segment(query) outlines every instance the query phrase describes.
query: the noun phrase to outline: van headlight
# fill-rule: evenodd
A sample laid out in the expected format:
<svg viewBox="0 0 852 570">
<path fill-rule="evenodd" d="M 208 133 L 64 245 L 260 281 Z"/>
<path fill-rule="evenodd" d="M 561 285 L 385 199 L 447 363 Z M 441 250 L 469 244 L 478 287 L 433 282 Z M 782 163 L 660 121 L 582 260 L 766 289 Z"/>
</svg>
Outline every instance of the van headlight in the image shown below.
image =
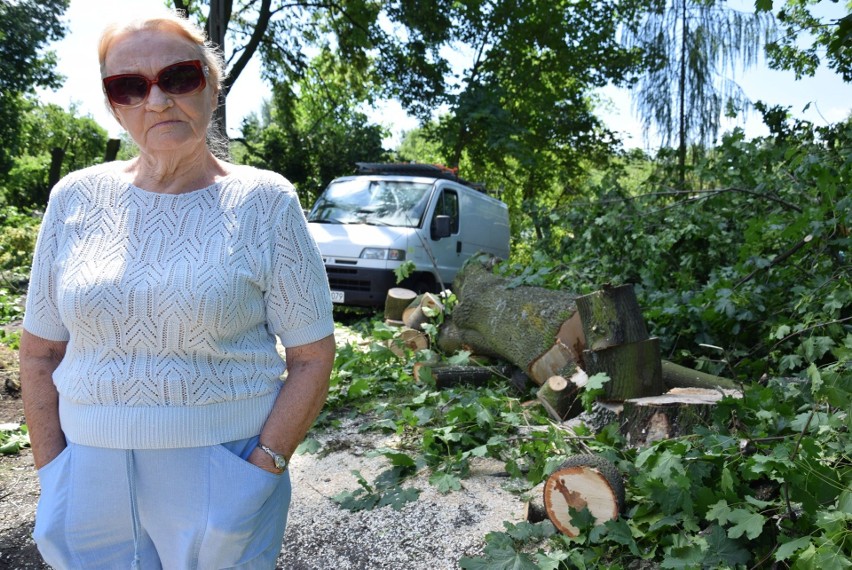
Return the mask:
<svg viewBox="0 0 852 570">
<path fill-rule="evenodd" d="M 371 248 L 364 248 L 359 256 L 361 259 L 382 260 L 386 260 L 401 261 L 405 260 L 405 250 L 395 249 Z"/>
</svg>

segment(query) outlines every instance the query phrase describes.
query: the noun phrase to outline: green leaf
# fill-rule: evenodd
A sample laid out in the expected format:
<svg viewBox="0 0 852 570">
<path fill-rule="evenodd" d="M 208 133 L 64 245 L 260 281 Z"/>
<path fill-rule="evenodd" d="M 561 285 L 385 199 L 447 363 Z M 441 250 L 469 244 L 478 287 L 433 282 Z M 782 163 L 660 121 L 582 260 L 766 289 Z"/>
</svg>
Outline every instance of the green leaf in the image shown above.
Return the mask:
<svg viewBox="0 0 852 570">
<path fill-rule="evenodd" d="M 721 490 L 728 495 L 732 494 L 734 491 L 733 477 L 728 467 L 724 467 L 722 471 L 720 483 Z"/>
<path fill-rule="evenodd" d="M 416 464 L 414 458 L 407 454 L 398 452 L 386 451 L 382 451 L 381 454 L 388 459 L 393 466 L 404 467 L 414 467 Z"/>
<path fill-rule="evenodd" d="M 461 568 L 467 570 L 538 570 L 538 566 L 528 554 L 516 551 L 512 538 L 504 533 L 493 533 L 488 535 L 488 540 L 484 550 L 486 557 L 480 558 L 463 558 L 458 562 Z"/>
<path fill-rule="evenodd" d="M 852 515 L 852 489 L 847 488 L 841 492 L 838 498 L 837 505 L 837 510 L 846 514 Z"/>
<path fill-rule="evenodd" d="M 378 507 L 390 506 L 395 510 L 400 510 L 405 504 L 416 501 L 419 498 L 420 490 L 412 487 L 405 489 L 397 487 L 384 494 L 378 502 Z"/>
<path fill-rule="evenodd" d="M 729 521 L 736 524 L 727 531 L 730 538 L 738 538 L 745 534 L 749 539 L 754 540 L 761 534 L 766 520 L 764 516 L 759 513 L 748 511 L 744 509 L 733 509 L 728 517 Z"/>
<path fill-rule="evenodd" d="M 805 536 L 781 544 L 776 550 L 774 556 L 776 561 L 782 561 L 787 560 L 798 551 L 808 547 L 811 543 L 811 536 Z"/>
<path fill-rule="evenodd" d="M 640 552 L 637 546 L 635 538 L 633 536 L 632 531 L 628 523 L 622 518 L 607 521 L 603 526 L 608 530 L 604 539 L 627 547 L 634 556 L 640 556 Z"/>
<path fill-rule="evenodd" d="M 452 491 L 457 491 L 461 489 L 461 481 L 457 476 L 443 472 L 436 472 L 430 478 L 430 483 L 437 488 L 441 494 L 446 494 Z"/>
<path fill-rule="evenodd" d="M 717 521 L 723 525 L 729 521 L 729 517 L 731 513 L 731 510 L 726 500 L 721 500 L 711 506 L 706 515 L 706 519 L 709 521 Z"/>
<path fill-rule="evenodd" d="M 454 365 L 465 365 L 469 364 L 471 352 L 463 350 L 454 354 L 447 359 L 448 363 Z"/>
<path fill-rule="evenodd" d="M 733 568 L 741 564 L 745 564 L 751 559 L 751 553 L 747 550 L 743 548 L 735 541 L 730 539 L 726 534 L 725 530 L 718 525 L 713 525 L 705 532 L 705 538 L 708 546 L 703 564 L 704 568 L 714 568 L 718 567 Z"/>
<path fill-rule="evenodd" d="M 322 446 L 320 442 L 314 438 L 309 437 L 304 439 L 300 445 L 296 448 L 296 453 L 301 454 L 312 454 L 316 453 L 320 450 Z"/>
<path fill-rule="evenodd" d="M 755 8 L 756 12 L 771 12 L 773 8 L 773 0 L 755 0 Z"/>
<path fill-rule="evenodd" d="M 663 561 L 660 565 L 661 568 L 697 570 L 701 568 L 701 563 L 704 557 L 700 544 L 690 544 L 690 545 L 668 548 Z"/>
</svg>

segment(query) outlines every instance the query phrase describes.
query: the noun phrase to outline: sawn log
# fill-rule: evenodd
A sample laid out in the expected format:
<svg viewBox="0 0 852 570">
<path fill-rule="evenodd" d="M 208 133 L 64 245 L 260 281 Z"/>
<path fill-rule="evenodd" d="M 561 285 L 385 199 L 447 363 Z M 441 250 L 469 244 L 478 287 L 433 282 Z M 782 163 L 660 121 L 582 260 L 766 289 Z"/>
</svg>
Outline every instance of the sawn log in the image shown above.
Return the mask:
<svg viewBox="0 0 852 570">
<path fill-rule="evenodd" d="M 555 291 L 533 286 L 512 286 L 511 280 L 492 274 L 487 267 L 488 257 L 472 257 L 456 276 L 453 287 L 458 303 L 440 329 L 436 345 L 448 355 L 465 349 L 477 354 L 498 357 L 515 365 L 526 373 L 536 384 L 541 385 L 551 376 L 573 370 L 584 346 L 579 319 L 567 323 L 576 312 L 575 295 L 564 291 Z M 546 362 L 532 366 L 547 354 Z"/>
</svg>

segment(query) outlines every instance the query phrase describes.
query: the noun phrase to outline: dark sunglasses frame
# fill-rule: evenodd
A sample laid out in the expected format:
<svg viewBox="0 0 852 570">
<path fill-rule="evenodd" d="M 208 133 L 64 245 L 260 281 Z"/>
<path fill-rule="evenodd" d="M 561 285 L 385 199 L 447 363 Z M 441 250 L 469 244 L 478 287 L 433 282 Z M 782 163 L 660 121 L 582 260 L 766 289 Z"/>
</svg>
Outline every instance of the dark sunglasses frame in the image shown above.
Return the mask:
<svg viewBox="0 0 852 570">
<path fill-rule="evenodd" d="M 108 99 L 112 105 L 122 107 L 136 107 L 142 105 L 148 97 L 152 86 L 156 84 L 166 93 L 173 96 L 190 95 L 202 91 L 206 86 L 207 69 L 200 60 L 188 60 L 172 64 L 160 70 L 153 80 L 139 74 L 122 74 L 114 75 L 103 78 L 103 89 Z M 164 74 L 181 67 L 191 67 L 199 73 L 199 82 L 197 86 L 187 91 L 174 91 L 170 89 L 168 83 L 162 84 Z M 123 79 L 128 78 L 144 81 L 146 85 L 145 93 L 138 102 L 130 103 L 123 103 L 113 98 L 119 96 L 111 93 L 110 86 Z"/>
</svg>

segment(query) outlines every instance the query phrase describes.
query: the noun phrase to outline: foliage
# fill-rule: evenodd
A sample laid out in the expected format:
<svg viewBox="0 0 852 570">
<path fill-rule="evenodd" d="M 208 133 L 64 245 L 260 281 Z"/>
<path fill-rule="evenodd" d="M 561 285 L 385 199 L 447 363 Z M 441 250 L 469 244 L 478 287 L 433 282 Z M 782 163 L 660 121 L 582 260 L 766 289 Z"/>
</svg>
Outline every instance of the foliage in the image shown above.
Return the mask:
<svg viewBox="0 0 852 570">
<path fill-rule="evenodd" d="M 766 51 L 770 68 L 790 70 L 794 71 L 797 78 L 814 75 L 821 62 L 825 61 L 829 67 L 841 75 L 846 82 L 852 81 L 852 18 L 848 2 L 845 7 L 847 13 L 837 18 L 828 18 L 819 14 L 818 10 L 825 7 L 825 3 L 818 0 L 790 0 L 774 2 L 773 0 L 756 0 L 755 5 L 758 10 L 772 11 L 777 8 L 777 18 L 783 32 L 775 41 L 768 43 Z M 844 11 L 841 3 L 839 11 Z"/>
<path fill-rule="evenodd" d="M 574 513 L 574 524 L 583 531 L 575 539 L 556 533 L 550 525 L 507 525 L 506 531 L 489 535 L 483 556 L 461 560 L 462 568 L 628 568 L 640 561 L 661 568 L 742 568 L 773 564 L 785 567 L 848 567 L 852 530 L 852 325 L 849 253 L 852 206 L 847 191 L 852 165 L 852 124 L 820 128 L 786 119 L 777 109 L 762 109 L 773 135 L 749 142 L 736 130 L 698 160 L 690 182 L 700 189 L 687 192 L 669 189 L 674 170 L 666 167 L 669 155 L 662 153 L 645 186 L 634 184 L 640 168 L 612 172 L 590 182 L 598 197 L 552 213 L 542 241 L 496 268 L 516 283 L 589 292 L 606 283 L 633 283 L 651 333 L 660 338 L 665 356 L 685 365 L 732 377 L 744 384 L 743 398 L 724 398 L 712 419 L 689 435 L 630 449 L 614 423 L 595 434 L 582 426 L 566 432 L 532 407 L 524 407 L 503 378 L 484 387 L 437 390 L 421 368 L 421 385 L 414 385 L 409 366 L 418 361 L 467 362 L 469 354 L 410 353 L 401 361 L 380 343 L 392 339 L 396 331 L 375 320 L 361 330 L 377 341 L 368 348 L 351 346 L 341 352 L 343 375 L 336 373 L 328 422 L 339 413 L 371 414 L 373 428 L 397 432 L 402 443 L 392 456 L 410 467 L 409 476 L 426 472 L 432 485 L 447 493 L 459 488 L 477 457 L 503 460 L 513 489 L 525 493 L 574 453 L 598 453 L 613 462 L 624 475 L 629 505 L 621 518 L 596 526 L 587 510 Z M 404 489 L 405 478 L 388 488 L 364 481 L 359 498 L 376 506 L 383 495 Z M 587 407 L 601 383 L 596 380 L 585 397 Z M 642 158 L 625 156 L 625 167 Z"/>
<path fill-rule="evenodd" d="M 747 389 L 743 399 L 726 398 L 716 411 L 713 423 L 686 437 L 659 442 L 645 449 L 619 452 L 630 502 L 625 516 L 598 526 L 589 525 L 588 514 L 578 513 L 573 520 L 585 531 L 575 538 L 528 532 L 514 534 L 512 543 L 503 534 L 491 535 L 485 558 L 468 560 L 464 568 L 485 568 L 512 555 L 526 557 L 529 568 L 627 568 L 631 561 L 642 559 L 655 562 L 662 568 L 746 568 L 772 562 L 804 567 L 816 565 L 835 568 L 848 567 L 852 533 L 852 443 L 849 436 L 852 378 L 832 375 L 832 388 L 810 382 L 775 381 Z M 538 565 L 532 563 L 531 548 L 535 546 Z"/>
<path fill-rule="evenodd" d="M 57 88 L 63 79 L 55 73 L 55 54 L 44 49 L 50 42 L 59 40 L 65 35 L 65 29 L 60 18 L 67 8 L 70 0 L 1 0 L 0 5 L 0 140 L 4 141 L 0 148 L 0 177 L 10 169 L 12 159 L 19 154 L 21 148 L 17 133 L 20 128 L 19 120 L 24 109 L 23 95 L 33 93 L 36 87 Z"/>
<path fill-rule="evenodd" d="M 355 475 L 360 487 L 354 491 L 342 491 L 332 498 L 344 509 L 354 512 L 387 506 L 400 510 L 405 504 L 416 500 L 419 496 L 419 490 L 415 488 L 402 488 L 401 483 L 414 467 L 408 455 L 388 452 L 392 462 L 396 458 L 401 465 L 397 465 L 379 475 L 372 485 L 356 470 L 351 473 Z"/>
<path fill-rule="evenodd" d="M 0 322 L 7 320 L 21 319 L 23 315 L 20 311 L 7 314 L 1 314 L 17 307 L 14 300 L 10 302 L 3 290 L 0 290 Z M 0 328 L 0 343 L 14 350 L 20 349 L 20 341 L 21 335 L 20 331 L 7 331 Z"/>
<path fill-rule="evenodd" d="M 598 200 L 573 203 L 570 207 L 553 212 L 543 240 L 502 268 L 519 282 L 573 290 L 582 295 L 606 283 L 633 283 L 650 330 L 661 339 L 663 354 L 683 364 L 752 381 L 762 375 L 801 374 L 809 365 L 824 366 L 836 360 L 832 352 L 841 346 L 849 324 L 850 220 L 852 205 L 846 192 L 852 173 L 849 151 L 852 128 L 848 123 L 816 129 L 805 123 L 781 121 L 772 127 L 777 135 L 747 142 L 738 130 L 725 137 L 720 146 L 705 155 L 696 169 L 692 183 L 702 189 L 685 192 L 671 189 L 670 170 L 660 168 L 639 193 L 627 192 L 617 179 L 606 179 L 597 188 Z"/>
<path fill-rule="evenodd" d="M 0 454 L 17 454 L 22 448 L 29 447 L 30 443 L 27 427 L 26 425 L 10 424 L 0 424 Z"/>
<path fill-rule="evenodd" d="M 32 256 L 41 219 L 35 215 L 23 213 L 20 209 L 11 206 L 0 209 L 0 273 L 28 274 L 32 261 Z"/>
<path fill-rule="evenodd" d="M 316 60 L 296 90 L 284 83 L 277 83 L 274 88 L 274 99 L 269 107 L 268 120 L 264 125 L 256 116 L 245 121 L 242 129 L 245 148 L 241 161 L 280 172 L 298 188 L 303 206 L 307 208 L 334 177 L 351 172 L 357 161 L 379 162 L 384 160 L 385 152 L 382 146 L 383 131 L 379 126 L 369 124 L 366 114 L 357 110 L 360 101 L 348 86 L 350 80 L 331 55 L 326 54 Z"/>
<path fill-rule="evenodd" d="M 108 134 L 91 117 L 77 117 L 75 108 L 67 111 L 54 104 L 42 105 L 26 99 L 21 105 L 16 135 L 19 146 L 17 153 L 12 159 L 9 171 L 0 175 L 0 205 L 10 205 L 28 209 L 45 207 L 50 188 L 48 178 L 54 149 L 59 149 L 63 154 L 59 176 L 96 163 L 103 159 Z"/>
<path fill-rule="evenodd" d="M 719 130 L 721 119 L 726 107 L 740 109 L 748 102 L 740 87 L 726 77 L 740 64 L 746 68 L 756 63 L 763 43 L 767 40 L 772 30 L 770 17 L 765 13 L 750 14 L 727 7 L 723 1 L 689 0 L 655 2 L 638 27 L 625 26 L 623 40 L 627 46 L 644 50 L 649 68 L 640 76 L 637 87 L 632 92 L 632 108 L 639 113 L 646 139 L 653 127 L 665 147 L 675 140 L 678 150 L 681 187 L 684 178 L 687 147 L 691 144 L 707 144 L 713 141 Z"/>
<path fill-rule="evenodd" d="M 62 78 L 56 75 L 54 69 L 56 60 L 55 53 L 43 49 L 51 42 L 60 40 L 66 34 L 65 26 L 60 19 L 69 5 L 69 0 L 1 0 L 0 5 L 0 90 L 3 94 L 31 92 L 36 86 L 54 88 L 60 86 Z"/>
</svg>

